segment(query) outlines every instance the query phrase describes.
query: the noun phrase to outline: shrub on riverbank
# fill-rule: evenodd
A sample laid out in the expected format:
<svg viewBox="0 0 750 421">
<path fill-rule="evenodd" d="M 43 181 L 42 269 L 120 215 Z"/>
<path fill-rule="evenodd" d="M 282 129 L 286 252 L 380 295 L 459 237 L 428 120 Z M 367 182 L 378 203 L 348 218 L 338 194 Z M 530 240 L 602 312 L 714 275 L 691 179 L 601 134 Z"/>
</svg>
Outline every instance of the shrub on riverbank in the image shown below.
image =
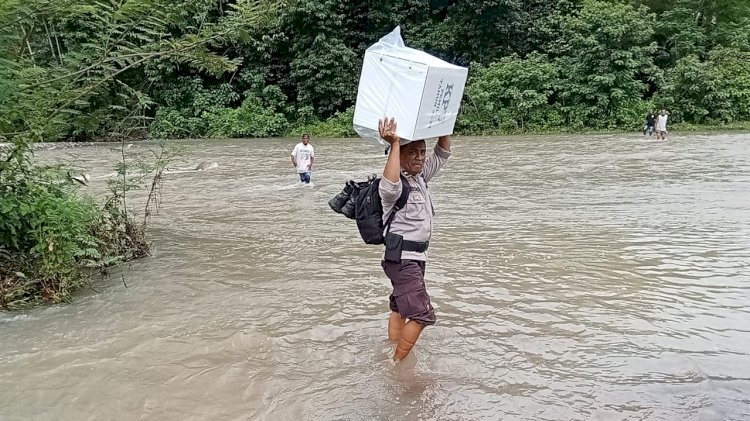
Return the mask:
<svg viewBox="0 0 750 421">
<path fill-rule="evenodd" d="M 55 303 L 68 301 L 75 290 L 90 283 L 93 275 L 119 263 L 148 255 L 151 246 L 146 239 L 146 231 L 151 215 L 159 209 L 163 170 L 185 151 L 183 147 L 160 144 L 160 149 L 128 154 L 123 142 L 121 160 L 115 164 L 116 177 L 107 180 L 108 194 L 98 201 L 78 188 L 88 180 L 82 176 L 73 177 L 63 166 L 32 165 L 29 153 L 19 155 L 11 149 L 0 150 L 0 198 L 0 308 L 11 309 L 28 307 L 42 303 Z M 129 199 L 129 191 L 145 187 L 146 198 L 140 210 L 135 209 Z M 8 160 L 16 155 L 20 160 Z"/>
<path fill-rule="evenodd" d="M 0 307 L 7 309 L 23 308 L 44 302 L 55 303 L 69 300 L 73 291 L 88 283 L 92 273 L 116 263 L 145 255 L 149 248 L 145 240 L 144 229 L 121 210 L 115 201 L 109 201 L 103 206 L 98 205 L 92 198 L 81 194 L 59 167 L 25 167 L 13 166 L 0 173 L 0 283 Z"/>
<path fill-rule="evenodd" d="M 297 137 L 303 133 L 308 133 L 313 136 L 322 137 L 345 138 L 358 136 L 353 128 L 353 124 L 354 108 L 352 107 L 343 112 L 337 113 L 328 119 L 321 121 L 315 121 L 293 126 L 286 131 L 287 135 L 291 137 Z"/>
</svg>

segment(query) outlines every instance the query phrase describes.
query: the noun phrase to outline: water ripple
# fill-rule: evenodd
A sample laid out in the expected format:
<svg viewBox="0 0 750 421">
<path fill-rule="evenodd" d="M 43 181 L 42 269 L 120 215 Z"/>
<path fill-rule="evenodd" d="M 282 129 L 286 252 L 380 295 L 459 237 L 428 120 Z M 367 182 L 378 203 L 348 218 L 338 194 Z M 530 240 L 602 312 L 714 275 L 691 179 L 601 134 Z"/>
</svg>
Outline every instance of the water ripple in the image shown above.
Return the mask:
<svg viewBox="0 0 750 421">
<path fill-rule="evenodd" d="M 639 136 L 577 136 L 456 139 L 453 156 L 439 178 L 431 182 L 437 219 L 426 279 L 440 322 L 424 332 L 413 357 L 395 367 L 390 361 L 392 346 L 385 339 L 389 285 L 379 266 L 379 248 L 361 244 L 353 222 L 331 212 L 326 203 L 350 179 L 360 179 L 383 168 L 383 151 L 356 140 L 315 140 L 317 159 L 312 188 L 299 185 L 287 159 L 295 140 L 186 140 L 192 151 L 186 162 L 217 161 L 220 167 L 203 172 L 171 171 L 167 176 L 161 212 L 153 221 L 154 256 L 122 268 L 127 288 L 118 272 L 98 285 L 99 293 L 85 292 L 72 304 L 0 316 L 0 404 L 4 419 L 200 419 L 613 420 L 737 420 L 750 418 L 750 308 L 750 188 L 750 136 L 716 134 L 672 137 L 669 142 L 646 141 Z M 75 149 L 93 177 L 92 190 L 101 193 L 116 156 L 105 144 Z M 58 159 L 65 149 L 39 152 L 41 159 Z M 153 147 L 143 142 L 132 149 Z"/>
</svg>

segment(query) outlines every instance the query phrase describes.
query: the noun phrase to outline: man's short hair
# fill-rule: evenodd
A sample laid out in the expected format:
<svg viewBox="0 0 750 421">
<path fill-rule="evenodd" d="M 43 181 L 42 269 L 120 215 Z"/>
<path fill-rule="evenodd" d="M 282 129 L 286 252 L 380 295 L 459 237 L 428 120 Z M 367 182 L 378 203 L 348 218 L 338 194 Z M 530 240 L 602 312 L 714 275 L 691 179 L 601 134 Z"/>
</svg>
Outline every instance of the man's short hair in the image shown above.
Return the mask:
<svg viewBox="0 0 750 421">
<path fill-rule="evenodd" d="M 304 138 L 308 138 L 309 140 L 310 136 L 308 133 L 303 133 L 301 137 L 304 139 Z"/>
<path fill-rule="evenodd" d="M 413 144 L 419 142 L 424 142 L 426 145 L 426 140 L 424 139 L 417 139 L 419 140 L 414 140 L 404 144 L 405 143 L 400 143 L 400 148 L 403 148 L 411 144 Z"/>
</svg>

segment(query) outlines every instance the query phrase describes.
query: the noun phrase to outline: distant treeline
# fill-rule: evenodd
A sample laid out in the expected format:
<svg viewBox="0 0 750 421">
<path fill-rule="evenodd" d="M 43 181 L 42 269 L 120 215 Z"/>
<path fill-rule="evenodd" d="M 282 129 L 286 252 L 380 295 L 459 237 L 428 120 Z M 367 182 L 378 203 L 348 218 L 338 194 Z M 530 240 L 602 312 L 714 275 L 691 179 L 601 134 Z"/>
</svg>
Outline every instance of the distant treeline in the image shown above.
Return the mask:
<svg viewBox="0 0 750 421">
<path fill-rule="evenodd" d="M 364 49 L 400 24 L 407 44 L 471 69 L 457 130 L 467 134 L 603 129 L 637 130 L 649 110 L 669 108 L 672 122 L 712 124 L 750 121 L 750 0 L 670 0 L 648 1 L 549 0 L 420 0 L 384 2 L 324 0 L 252 1 L 218 0 L 4 0 L 0 6 L 0 134 L 22 146 L 37 140 L 97 139 L 123 135 L 150 135 L 154 137 L 265 137 L 303 131 L 338 136 L 351 135 L 351 119 Z"/>
</svg>

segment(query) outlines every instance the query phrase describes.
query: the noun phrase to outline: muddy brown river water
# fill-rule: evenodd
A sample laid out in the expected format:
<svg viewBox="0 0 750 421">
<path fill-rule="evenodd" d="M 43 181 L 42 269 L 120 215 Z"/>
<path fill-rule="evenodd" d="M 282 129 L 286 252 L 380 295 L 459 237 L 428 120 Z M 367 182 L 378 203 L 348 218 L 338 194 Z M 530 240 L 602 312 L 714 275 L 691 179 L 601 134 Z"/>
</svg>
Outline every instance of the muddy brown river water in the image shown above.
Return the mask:
<svg viewBox="0 0 750 421">
<path fill-rule="evenodd" d="M 437 219 L 425 278 L 438 314 L 438 324 L 425 330 L 414 354 L 399 366 L 390 363 L 391 348 L 385 339 L 390 286 L 379 265 L 380 248 L 362 244 L 353 222 L 331 211 L 326 203 L 348 180 L 383 170 L 383 150 L 356 140 L 313 139 L 317 163 L 312 187 L 300 187 L 288 156 L 297 139 L 186 141 L 185 168 L 213 160 L 220 166 L 203 172 L 174 170 L 166 178 L 162 208 L 151 227 L 154 255 L 128 265 L 104 279 L 69 304 L 0 315 L 0 420 L 748 420 L 750 409 L 750 134 L 677 135 L 662 143 L 635 135 L 555 136 L 455 139 L 451 161 L 431 184 Z M 118 155 L 108 144 L 41 151 L 40 159 L 75 161 L 92 174 L 91 190 L 98 194 Z M 138 143 L 130 151 L 150 149 L 154 144 Z"/>
</svg>

